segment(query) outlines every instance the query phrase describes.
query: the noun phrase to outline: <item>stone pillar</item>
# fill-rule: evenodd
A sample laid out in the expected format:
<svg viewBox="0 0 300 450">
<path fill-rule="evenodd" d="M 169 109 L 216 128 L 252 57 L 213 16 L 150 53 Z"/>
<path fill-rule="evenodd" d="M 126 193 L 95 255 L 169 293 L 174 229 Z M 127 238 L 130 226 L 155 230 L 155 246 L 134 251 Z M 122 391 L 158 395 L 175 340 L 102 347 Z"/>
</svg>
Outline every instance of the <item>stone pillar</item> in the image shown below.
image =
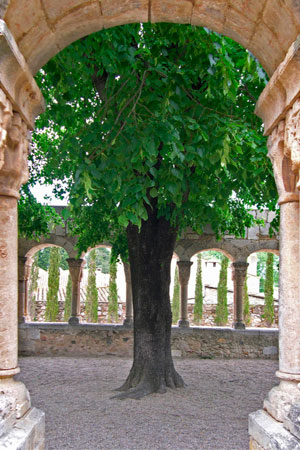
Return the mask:
<svg viewBox="0 0 300 450">
<path fill-rule="evenodd" d="M 188 314 L 188 285 L 190 274 L 190 269 L 193 263 L 190 261 L 179 261 L 177 262 L 180 287 L 180 319 L 177 324 L 181 327 L 189 327 Z"/>
<path fill-rule="evenodd" d="M 233 328 L 238 329 L 245 329 L 244 314 L 243 307 L 243 303 L 244 285 L 247 273 L 248 263 L 243 261 L 237 261 L 232 264 L 232 272 L 234 284 L 234 315 Z"/>
<path fill-rule="evenodd" d="M 0 148 L 0 393 L 0 448 L 31 448 L 42 449 L 44 440 L 44 414 L 40 411 L 31 408 L 30 396 L 24 384 L 14 380 L 13 376 L 19 372 L 17 340 L 18 328 L 18 225 L 17 202 L 21 185 L 28 180 L 28 172 L 27 159 L 29 145 L 28 138 L 28 130 L 33 129 L 35 117 L 43 111 L 44 103 L 41 93 L 35 82 L 27 65 L 4 21 L 0 20 Z"/>
<path fill-rule="evenodd" d="M 82 273 L 82 268 L 84 260 L 82 259 L 68 258 L 67 261 L 69 266 L 69 270 L 72 282 L 72 299 L 71 316 L 68 322 L 73 325 L 80 323 L 81 319 L 80 312 L 80 285 Z"/>
<path fill-rule="evenodd" d="M 124 270 L 126 282 L 126 315 L 125 319 L 123 323 L 124 326 L 132 326 L 133 324 L 133 309 L 132 294 L 131 273 L 130 268 L 130 264 L 128 263 L 124 263 L 123 266 L 124 266 Z"/>
</svg>

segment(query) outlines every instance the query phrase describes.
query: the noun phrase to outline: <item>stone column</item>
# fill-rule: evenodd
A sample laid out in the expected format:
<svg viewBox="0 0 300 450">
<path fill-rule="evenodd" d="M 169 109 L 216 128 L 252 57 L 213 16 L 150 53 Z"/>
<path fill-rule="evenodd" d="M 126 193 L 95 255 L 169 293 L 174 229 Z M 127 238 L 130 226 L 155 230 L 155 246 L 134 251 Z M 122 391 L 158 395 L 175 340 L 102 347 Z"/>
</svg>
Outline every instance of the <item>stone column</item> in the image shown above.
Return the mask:
<svg viewBox="0 0 300 450">
<path fill-rule="evenodd" d="M 44 414 L 40 411 L 31 408 L 30 396 L 24 384 L 14 380 L 13 376 L 19 372 L 17 343 L 18 327 L 18 226 L 17 202 L 21 185 L 28 180 L 28 172 L 27 159 L 29 145 L 28 138 L 28 130 L 33 129 L 35 117 L 44 110 L 44 102 L 41 93 L 12 35 L 3 20 L 0 20 L 0 147 L 0 393 L 0 448 L 14 447 L 43 449 L 44 436 Z"/>
<path fill-rule="evenodd" d="M 285 422 L 288 418 L 291 405 L 300 403 L 300 301 L 300 295 L 299 220 L 299 192 L 297 188 L 299 184 L 300 152 L 299 128 L 300 112 L 300 98 L 286 115 L 286 120 L 282 120 L 272 133 L 268 140 L 269 156 L 272 160 L 275 179 L 279 195 L 280 215 L 280 243 L 279 320 L 279 370 L 276 374 L 280 381 L 279 385 L 270 391 L 264 403 L 265 408 L 278 422 Z"/>
<path fill-rule="evenodd" d="M 69 270 L 72 283 L 72 297 L 71 316 L 69 319 L 69 324 L 76 324 L 80 323 L 81 319 L 80 310 L 80 285 L 82 273 L 82 268 L 84 260 L 82 259 L 68 258 L 67 261 L 69 266 Z"/>
<path fill-rule="evenodd" d="M 131 273 L 130 268 L 130 264 L 128 263 L 123 263 L 126 282 L 126 315 L 125 319 L 123 323 L 124 326 L 132 326 L 133 324 L 133 309 L 132 294 Z"/>
<path fill-rule="evenodd" d="M 188 285 L 190 274 L 190 269 L 193 263 L 190 261 L 179 261 L 177 262 L 180 287 L 180 319 L 177 324 L 181 327 L 189 327 L 188 314 Z"/>
<path fill-rule="evenodd" d="M 237 261 L 232 264 L 232 272 L 234 284 L 234 315 L 233 328 L 238 329 L 245 329 L 243 305 L 244 285 L 247 273 L 248 263 L 243 261 Z"/>
</svg>

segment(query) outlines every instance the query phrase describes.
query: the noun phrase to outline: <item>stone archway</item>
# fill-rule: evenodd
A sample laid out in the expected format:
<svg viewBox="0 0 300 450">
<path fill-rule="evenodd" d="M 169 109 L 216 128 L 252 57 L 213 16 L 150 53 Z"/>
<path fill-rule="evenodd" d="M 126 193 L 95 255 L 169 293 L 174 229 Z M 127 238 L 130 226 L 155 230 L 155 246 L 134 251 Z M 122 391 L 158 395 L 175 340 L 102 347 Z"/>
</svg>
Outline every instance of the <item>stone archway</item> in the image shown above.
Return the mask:
<svg viewBox="0 0 300 450">
<path fill-rule="evenodd" d="M 33 73 L 41 67 L 53 56 L 74 41 L 88 34 L 102 29 L 133 22 L 173 22 L 203 26 L 230 37 L 248 49 L 256 56 L 270 76 L 284 58 L 289 47 L 296 38 L 300 29 L 300 9 L 298 3 L 294 0 L 258 0 L 143 0 L 138 2 L 131 0 L 71 0 L 64 2 L 57 0 L 7 0 L 2 2 L 2 17 L 6 22 L 29 66 Z"/>
</svg>

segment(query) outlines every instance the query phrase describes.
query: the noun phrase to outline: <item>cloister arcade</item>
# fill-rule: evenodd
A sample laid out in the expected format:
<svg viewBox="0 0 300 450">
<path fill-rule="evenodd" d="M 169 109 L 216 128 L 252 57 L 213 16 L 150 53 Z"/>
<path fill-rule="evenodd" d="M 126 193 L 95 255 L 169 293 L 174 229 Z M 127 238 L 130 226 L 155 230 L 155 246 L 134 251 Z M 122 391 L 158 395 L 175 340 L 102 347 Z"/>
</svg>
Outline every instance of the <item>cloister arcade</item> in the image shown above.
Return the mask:
<svg viewBox="0 0 300 450">
<path fill-rule="evenodd" d="M 50 58 L 76 39 L 101 29 L 132 22 L 174 22 L 205 26 L 234 39 L 253 53 L 270 76 L 270 81 L 261 95 L 256 107 L 256 114 L 263 119 L 265 134 L 269 136 L 268 145 L 278 191 L 281 214 L 280 235 L 280 271 L 279 370 L 276 374 L 281 384 L 272 389 L 264 403 L 264 409 L 250 416 L 250 433 L 252 449 L 267 448 L 299 448 L 300 361 L 299 234 L 299 185 L 300 155 L 298 126 L 300 106 L 300 77 L 299 56 L 300 4 L 298 0 L 186 0 L 68 0 L 64 2 L 56 0 L 0 0 L 0 118 L 1 124 L 0 145 L 0 347 L 1 409 L 0 420 L 1 444 L 4 448 L 9 441 L 11 448 L 43 448 L 43 414 L 31 406 L 26 386 L 12 378 L 19 371 L 17 357 L 17 296 L 18 290 L 17 267 L 18 260 L 17 237 L 17 203 L 19 188 L 27 179 L 28 130 L 33 129 L 36 116 L 44 110 L 44 102 L 33 76 Z M 186 248 L 179 244 L 177 251 L 182 262 L 182 287 L 189 272 L 189 256 L 202 249 L 200 244 L 192 243 Z M 245 268 L 246 249 L 237 249 L 234 258 L 237 287 L 240 286 Z M 240 312 L 236 306 L 236 326 L 241 324 Z"/>
</svg>

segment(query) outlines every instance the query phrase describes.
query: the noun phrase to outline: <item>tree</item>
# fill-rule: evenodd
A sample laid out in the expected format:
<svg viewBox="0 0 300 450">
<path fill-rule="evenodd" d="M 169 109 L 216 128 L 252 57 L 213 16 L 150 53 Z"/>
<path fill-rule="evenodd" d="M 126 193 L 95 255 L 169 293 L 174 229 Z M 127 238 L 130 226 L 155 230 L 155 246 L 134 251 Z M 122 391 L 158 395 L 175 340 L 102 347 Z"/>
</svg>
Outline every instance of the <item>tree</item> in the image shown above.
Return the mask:
<svg viewBox="0 0 300 450">
<path fill-rule="evenodd" d="M 55 322 L 57 320 L 59 311 L 58 297 L 59 283 L 60 275 L 59 268 L 61 256 L 60 249 L 56 247 L 52 247 L 50 250 L 50 261 L 48 273 L 48 286 L 46 306 L 45 317 L 45 321 Z"/>
<path fill-rule="evenodd" d="M 46 247 L 38 252 L 38 263 L 39 267 L 46 271 L 48 270 L 50 263 L 50 261 L 51 247 Z M 58 266 L 64 270 L 68 270 L 68 264 L 66 260 L 68 257 L 66 250 L 62 248 L 57 248 L 59 249 L 60 257 L 60 266 Z"/>
<path fill-rule="evenodd" d="M 194 317 L 194 323 L 199 324 L 202 318 L 203 302 L 203 296 L 202 275 L 202 262 L 201 253 L 198 253 L 197 258 L 197 268 L 196 279 L 195 296 Z"/>
<path fill-rule="evenodd" d="M 96 259 L 96 269 L 100 268 L 102 272 L 103 273 L 107 274 L 109 273 L 110 259 L 110 251 L 106 248 L 97 248 L 95 249 Z M 90 252 L 87 256 L 87 266 L 89 267 L 90 256 Z"/>
<path fill-rule="evenodd" d="M 72 299 L 72 281 L 69 273 L 66 289 L 65 301 L 64 310 L 64 321 L 68 321 L 71 315 Z"/>
<path fill-rule="evenodd" d="M 139 398 L 152 392 L 165 392 L 167 387 L 181 387 L 183 382 L 173 365 L 170 343 L 172 317 L 169 298 L 170 264 L 178 233 L 189 226 L 200 233 L 204 225 L 209 224 L 217 234 L 227 231 L 241 236 L 254 220 L 248 209 L 253 205 L 274 209 L 277 196 L 270 163 L 266 158 L 266 142 L 261 133 L 261 123 L 253 114 L 254 105 L 266 82 L 266 76 L 250 53 L 228 39 L 204 29 L 190 26 L 146 23 L 113 28 L 78 41 L 51 60 L 37 78 L 48 103 L 47 112 L 39 121 L 32 158 L 33 173 L 54 184 L 56 191 L 69 190 L 73 219 L 84 236 L 79 243 L 79 248 L 108 239 L 123 249 L 126 235 L 131 268 L 134 315 L 134 362 L 128 378 L 121 388 L 123 397 Z"/>
<path fill-rule="evenodd" d="M 108 321 L 110 322 L 114 321 L 117 322 L 118 320 L 118 299 L 117 284 L 116 280 L 117 276 L 117 264 L 116 260 L 112 259 L 111 258 L 110 265 L 110 269 L 109 273 L 110 273 L 109 285 L 108 306 Z"/>
<path fill-rule="evenodd" d="M 36 320 L 36 298 L 38 286 L 39 271 L 38 262 L 38 254 L 35 254 L 33 258 L 33 262 L 31 267 L 29 283 L 28 296 L 28 309 L 31 320 Z"/>
<path fill-rule="evenodd" d="M 225 256 L 223 256 L 221 262 L 221 267 L 219 277 L 219 281 L 217 291 L 217 302 L 215 322 L 218 325 L 226 325 L 228 318 L 227 295 L 227 280 L 228 258 Z"/>
<path fill-rule="evenodd" d="M 271 253 L 267 253 L 266 275 L 265 280 L 264 287 L 265 301 L 264 314 L 264 318 L 268 326 L 271 326 L 274 320 L 274 306 L 273 287 L 274 281 L 273 277 L 274 269 L 273 270 L 274 262 L 274 255 Z"/>
<path fill-rule="evenodd" d="M 257 274 L 260 278 L 260 287 L 259 285 L 260 292 L 264 292 L 264 286 L 266 275 L 267 260 L 269 252 L 258 252 L 257 255 Z M 273 274 L 274 286 L 279 286 L 279 258 L 277 255 L 273 255 Z"/>
<path fill-rule="evenodd" d="M 247 276 L 246 276 L 244 284 L 243 297 L 244 316 L 244 320 L 246 325 L 248 325 L 251 323 L 250 310 L 250 305 L 248 291 Z"/>
<path fill-rule="evenodd" d="M 86 318 L 87 322 L 98 322 L 98 291 L 96 285 L 96 251 L 92 250 L 90 253 L 89 263 L 88 276 L 88 281 L 86 294 L 85 309 Z"/>
<path fill-rule="evenodd" d="M 180 303 L 180 287 L 179 278 L 178 267 L 176 266 L 175 272 L 174 283 L 172 301 L 172 323 L 176 325 L 179 319 Z"/>
</svg>

